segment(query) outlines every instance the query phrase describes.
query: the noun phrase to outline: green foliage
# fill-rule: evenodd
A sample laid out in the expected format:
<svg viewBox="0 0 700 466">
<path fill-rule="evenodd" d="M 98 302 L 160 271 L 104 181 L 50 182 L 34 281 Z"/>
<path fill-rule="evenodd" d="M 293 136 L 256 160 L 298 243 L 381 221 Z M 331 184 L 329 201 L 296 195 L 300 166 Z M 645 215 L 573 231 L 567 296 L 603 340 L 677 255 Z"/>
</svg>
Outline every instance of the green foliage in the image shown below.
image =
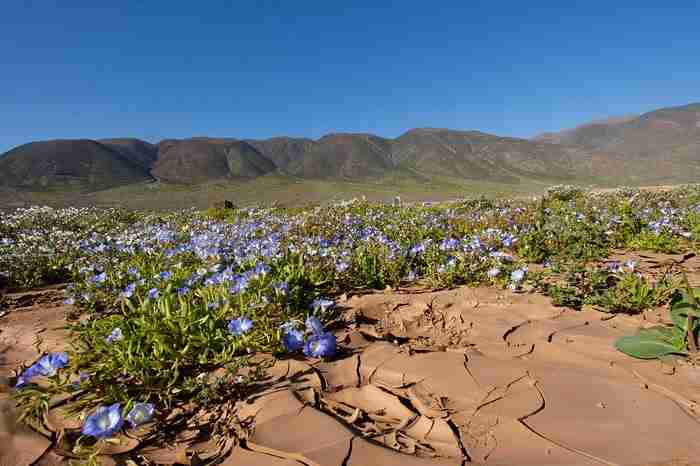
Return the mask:
<svg viewBox="0 0 700 466">
<path fill-rule="evenodd" d="M 654 284 L 652 284 L 642 276 L 633 272 L 626 272 L 610 276 L 610 282 L 612 286 L 591 295 L 586 301 L 590 304 L 597 306 L 608 312 L 634 314 L 660 305 L 669 300 L 675 289 L 674 285 L 669 279 L 663 278 Z"/>
<path fill-rule="evenodd" d="M 606 267 L 586 267 L 582 262 L 569 262 L 567 263 L 555 263 L 552 267 L 552 271 L 556 276 L 555 280 L 545 281 L 541 288 L 552 299 L 552 303 L 556 306 L 564 306 L 579 310 L 585 305 L 592 305 L 605 312 L 634 314 L 663 304 L 669 301 L 676 288 L 676 284 L 670 277 L 664 276 L 653 283 L 640 274 L 636 273 L 625 267 L 621 267 L 617 270 L 611 270 Z"/>
<path fill-rule="evenodd" d="M 558 199 L 548 203 L 542 202 L 536 209 L 532 226 L 524 235 L 518 244 L 518 254 L 528 261 L 540 263 L 548 258 L 563 260 L 578 260 L 583 261 L 597 259 L 605 256 L 609 249 L 610 243 L 604 232 L 602 225 L 589 221 L 589 214 L 581 212 Z"/>
<path fill-rule="evenodd" d="M 640 330 L 636 335 L 623 337 L 615 341 L 615 347 L 626 354 L 639 359 L 655 359 L 674 354 L 687 355 L 687 336 L 697 339 L 700 328 L 700 310 L 689 302 L 688 293 L 684 292 L 676 296 L 669 306 L 669 312 L 673 325 L 667 326 L 659 326 Z M 688 332 L 688 315 L 696 317 L 690 332 Z M 696 297 L 700 299 L 700 288 L 693 291 Z"/>
<path fill-rule="evenodd" d="M 645 231 L 639 233 L 635 236 L 631 237 L 626 243 L 627 247 L 637 250 L 644 250 L 663 253 L 677 253 L 680 248 L 680 240 L 667 232 L 663 232 L 659 234 Z"/>
</svg>

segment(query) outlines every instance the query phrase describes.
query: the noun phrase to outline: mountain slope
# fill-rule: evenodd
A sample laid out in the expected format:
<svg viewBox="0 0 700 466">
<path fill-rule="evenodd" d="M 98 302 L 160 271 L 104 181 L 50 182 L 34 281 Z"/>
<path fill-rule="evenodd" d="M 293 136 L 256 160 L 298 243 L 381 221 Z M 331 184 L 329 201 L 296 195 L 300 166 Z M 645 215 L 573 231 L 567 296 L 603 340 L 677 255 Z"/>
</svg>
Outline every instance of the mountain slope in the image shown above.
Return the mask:
<svg viewBox="0 0 700 466">
<path fill-rule="evenodd" d="M 252 146 L 265 157 L 274 163 L 279 170 L 285 170 L 289 164 L 300 159 L 316 145 L 316 141 L 306 138 L 275 137 L 270 139 L 260 140 L 247 139 L 244 141 Z"/>
<path fill-rule="evenodd" d="M 182 140 L 166 140 L 158 143 L 158 155 L 152 169 L 153 176 L 160 181 L 167 182 L 189 184 L 197 184 L 211 181 L 229 179 L 245 179 L 254 178 L 276 170 L 275 164 L 259 152 L 248 142 L 230 139 L 194 138 Z"/>
<path fill-rule="evenodd" d="M 682 182 L 696 180 L 700 173 L 700 102 L 683 106 L 659 109 L 636 117 L 606 122 L 599 122 L 580 126 L 576 128 L 538 136 L 534 140 L 576 145 L 591 150 L 603 151 L 607 156 L 607 160 L 601 162 L 616 162 L 624 165 L 625 175 L 637 180 Z"/>
<path fill-rule="evenodd" d="M 84 189 L 96 189 L 133 183 L 151 179 L 148 169 L 136 162 L 139 156 L 129 153 L 127 149 L 117 150 L 113 146 L 90 140 L 53 140 L 29 143 L 15 148 L 6 153 L 0 160 L 0 185 L 30 189 L 41 189 L 57 187 L 70 187 Z"/>
<path fill-rule="evenodd" d="M 124 157 L 149 171 L 151 166 L 155 161 L 157 157 L 157 146 L 141 140 L 132 138 L 117 138 L 113 139 L 104 139 L 97 141 L 103 144 L 118 152 Z"/>
<path fill-rule="evenodd" d="M 408 131 L 395 140 L 392 148 L 395 162 L 422 173 L 481 180 L 486 179 L 505 183 L 515 182 L 521 177 L 547 178 L 568 177 L 580 175 L 589 176 L 589 171 L 586 165 L 586 154 L 581 154 L 570 148 L 548 145 L 515 138 L 505 138 L 475 131 L 457 131 L 444 129 L 423 128 Z"/>
<path fill-rule="evenodd" d="M 370 179 L 380 177 L 395 166 L 392 160 L 391 141 L 383 138 L 368 134 L 335 133 L 323 136 L 300 157 L 292 162 L 286 167 L 288 172 L 299 177 L 316 179 L 331 178 L 354 180 Z"/>
</svg>

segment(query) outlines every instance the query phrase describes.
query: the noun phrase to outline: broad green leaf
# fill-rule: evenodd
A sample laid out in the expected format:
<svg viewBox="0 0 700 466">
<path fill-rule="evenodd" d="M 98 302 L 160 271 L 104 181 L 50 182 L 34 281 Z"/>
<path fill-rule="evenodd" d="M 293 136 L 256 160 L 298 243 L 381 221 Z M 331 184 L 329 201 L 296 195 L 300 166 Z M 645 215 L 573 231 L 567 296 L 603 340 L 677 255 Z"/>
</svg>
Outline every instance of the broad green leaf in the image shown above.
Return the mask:
<svg viewBox="0 0 700 466">
<path fill-rule="evenodd" d="M 675 331 L 673 327 L 668 327 L 656 326 L 658 327 L 653 327 L 639 330 L 636 336 L 637 337 L 642 340 L 649 341 L 665 341 L 669 340 L 675 336 Z"/>
<path fill-rule="evenodd" d="M 676 353 L 684 353 L 672 345 L 661 341 L 646 340 L 637 336 L 626 336 L 618 339 L 615 343 L 615 347 L 620 351 L 633 357 L 641 359 L 655 359 L 665 355 Z"/>
</svg>

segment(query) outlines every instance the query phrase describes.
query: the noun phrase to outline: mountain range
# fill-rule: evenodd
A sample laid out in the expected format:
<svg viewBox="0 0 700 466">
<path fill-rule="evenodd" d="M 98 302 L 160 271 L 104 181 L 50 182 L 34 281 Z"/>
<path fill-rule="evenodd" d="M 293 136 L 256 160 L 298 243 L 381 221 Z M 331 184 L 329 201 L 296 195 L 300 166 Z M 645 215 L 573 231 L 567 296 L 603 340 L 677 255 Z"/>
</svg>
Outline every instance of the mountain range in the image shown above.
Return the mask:
<svg viewBox="0 0 700 466">
<path fill-rule="evenodd" d="M 662 184 L 696 181 L 700 175 L 700 103 L 664 108 L 640 115 L 600 120 L 554 133 L 545 133 L 530 139 L 497 136 L 481 132 L 431 128 L 412 129 L 393 139 L 360 133 L 332 133 L 317 139 L 278 137 L 267 139 L 208 138 L 170 139 L 153 144 L 133 138 L 92 140 L 84 139 L 38 141 L 18 146 L 0 156 L 0 188 L 33 191 L 52 189 L 98 190 L 151 181 L 176 185 L 200 185 L 214 182 L 241 183 L 274 174 L 296 179 L 357 181 L 380 180 L 388 176 L 409 177 L 429 183 L 435 177 L 512 184 L 527 180 L 548 183 L 570 182 L 644 184 Z"/>
</svg>

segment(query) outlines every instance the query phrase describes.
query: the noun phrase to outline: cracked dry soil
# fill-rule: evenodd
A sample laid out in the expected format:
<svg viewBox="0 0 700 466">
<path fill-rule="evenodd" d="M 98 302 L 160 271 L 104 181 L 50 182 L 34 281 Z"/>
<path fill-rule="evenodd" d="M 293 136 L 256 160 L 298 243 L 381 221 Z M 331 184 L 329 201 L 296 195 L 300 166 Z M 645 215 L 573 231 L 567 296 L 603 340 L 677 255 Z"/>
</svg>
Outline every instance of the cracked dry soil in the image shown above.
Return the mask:
<svg viewBox="0 0 700 466">
<path fill-rule="evenodd" d="M 296 359 L 279 360 L 269 371 L 264 389 L 230 407 L 238 425 L 240 440 L 228 442 L 223 465 L 399 466 L 480 464 L 499 465 L 628 465 L 687 466 L 700 464 L 700 368 L 686 361 L 664 362 L 635 360 L 616 351 L 612 344 L 617 337 L 634 333 L 640 327 L 664 322 L 664 310 L 649 311 L 639 316 L 611 315 L 588 309 L 580 312 L 553 307 L 547 298 L 536 294 L 516 294 L 490 288 L 462 288 L 428 293 L 395 292 L 354 296 L 341 303 L 345 314 L 336 331 L 344 353 L 331 363 Z M 41 350 L 60 350 L 66 341 L 61 327 L 67 308 L 39 300 L 36 304 L 13 308 L 0 321 L 0 346 L 5 349 L 0 374 L 6 377 L 19 361 L 38 356 L 33 344 L 36 331 L 42 335 Z M 46 437 L 25 428 L 0 425 L 3 446 L 14 445 L 14 456 L 3 449 L 4 464 L 68 464 Z M 181 435 L 171 445 L 139 446 L 142 457 L 158 464 L 195 463 L 208 449 L 223 447 L 201 437 L 193 424 L 188 424 L 190 435 Z M 103 464 L 119 464 L 119 456 L 102 456 Z M 12 409 L 5 398 L 4 409 Z"/>
</svg>

